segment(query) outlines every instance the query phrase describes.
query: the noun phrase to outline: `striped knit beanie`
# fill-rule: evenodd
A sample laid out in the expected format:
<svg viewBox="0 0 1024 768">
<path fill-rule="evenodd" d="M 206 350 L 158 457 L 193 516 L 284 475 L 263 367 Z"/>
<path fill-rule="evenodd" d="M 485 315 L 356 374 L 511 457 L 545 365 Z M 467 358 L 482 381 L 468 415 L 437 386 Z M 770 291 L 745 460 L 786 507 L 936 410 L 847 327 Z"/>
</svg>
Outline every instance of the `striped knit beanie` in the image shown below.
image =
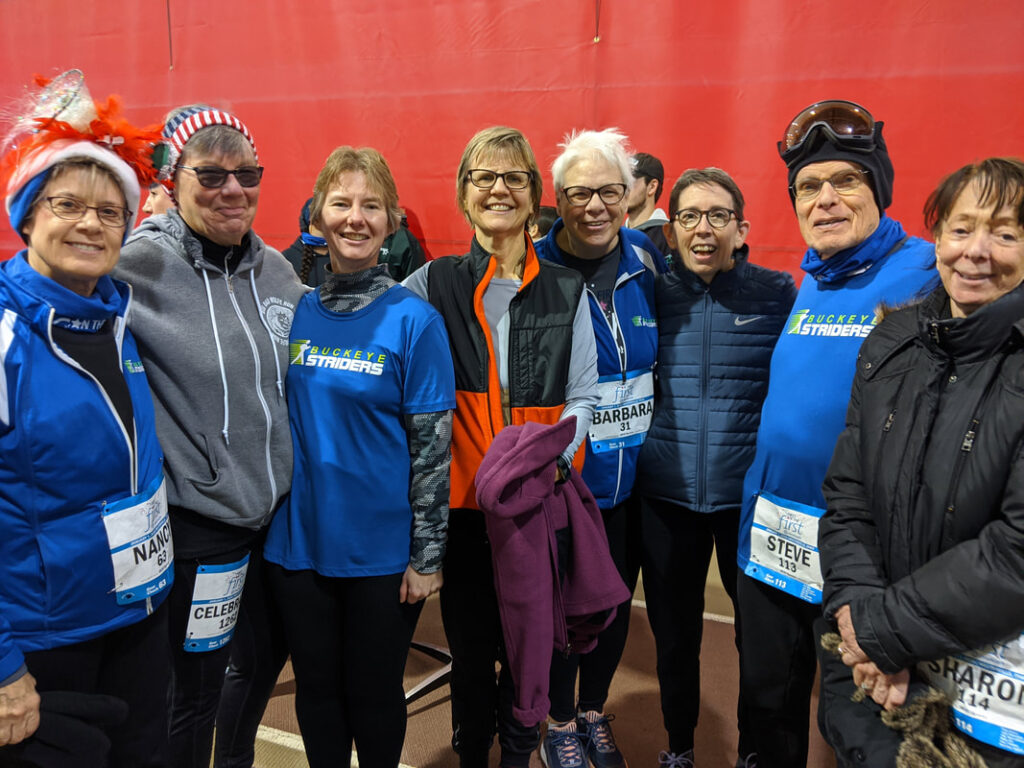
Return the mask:
<svg viewBox="0 0 1024 768">
<path fill-rule="evenodd" d="M 204 105 L 197 105 L 184 109 L 174 114 L 166 123 L 163 130 L 163 135 L 169 147 L 169 167 L 172 173 L 179 161 L 182 151 L 189 140 L 195 133 L 203 128 L 215 125 L 225 125 L 242 133 L 252 147 L 257 166 L 259 162 L 258 153 L 251 133 L 245 124 L 235 116 L 228 112 Z"/>
</svg>

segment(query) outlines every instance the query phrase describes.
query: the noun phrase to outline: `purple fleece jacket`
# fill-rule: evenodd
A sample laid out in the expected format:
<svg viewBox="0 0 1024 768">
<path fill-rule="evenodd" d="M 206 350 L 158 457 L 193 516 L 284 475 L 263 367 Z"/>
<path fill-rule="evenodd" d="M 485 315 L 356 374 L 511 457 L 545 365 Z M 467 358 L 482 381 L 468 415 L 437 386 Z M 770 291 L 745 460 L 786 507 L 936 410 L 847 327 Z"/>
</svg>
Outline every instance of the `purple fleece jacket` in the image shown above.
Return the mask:
<svg viewBox="0 0 1024 768">
<path fill-rule="evenodd" d="M 495 585 L 508 660 L 516 691 L 513 714 L 522 725 L 533 726 L 546 718 L 550 705 L 548 695 L 552 651 L 588 652 L 596 645 L 598 633 L 613 619 L 615 607 L 630 596 L 612 561 L 599 508 L 577 472 L 573 470 L 567 482 L 556 486 L 556 460 L 575 435 L 575 416 L 548 426 L 537 423 L 505 427 L 496 437 L 476 473 L 477 500 L 485 515 L 486 530 L 491 543 Z M 571 542 L 566 573 L 559 574 L 555 531 L 569 526 Z"/>
</svg>

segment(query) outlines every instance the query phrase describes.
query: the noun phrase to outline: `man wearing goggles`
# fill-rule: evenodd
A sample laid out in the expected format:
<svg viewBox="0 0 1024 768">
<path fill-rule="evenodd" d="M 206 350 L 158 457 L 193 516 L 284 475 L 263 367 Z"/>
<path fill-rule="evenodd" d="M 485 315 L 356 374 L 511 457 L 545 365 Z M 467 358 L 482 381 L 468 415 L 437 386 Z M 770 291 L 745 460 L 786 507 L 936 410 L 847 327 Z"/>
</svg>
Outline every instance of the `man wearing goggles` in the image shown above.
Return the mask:
<svg viewBox="0 0 1024 768">
<path fill-rule="evenodd" d="M 821 617 L 821 576 L 817 546 L 817 524 L 826 507 L 821 488 L 838 435 L 842 430 L 859 347 L 877 321 L 876 309 L 882 304 L 895 305 L 924 294 L 937 278 L 932 244 L 906 234 L 900 223 L 884 214 L 892 201 L 893 169 L 882 133 L 883 124 L 857 103 L 836 100 L 815 103 L 798 114 L 787 127 L 777 147 L 788 171 L 789 191 L 800 230 L 808 247 L 800 267 L 806 272 L 793 309 L 772 356 L 768 392 L 762 412 L 755 458 L 745 478 L 740 522 L 738 600 L 745 631 L 741 639 L 741 679 L 760 768 L 799 768 L 806 765 L 808 748 L 808 713 L 819 634 L 812 626 Z"/>
</svg>

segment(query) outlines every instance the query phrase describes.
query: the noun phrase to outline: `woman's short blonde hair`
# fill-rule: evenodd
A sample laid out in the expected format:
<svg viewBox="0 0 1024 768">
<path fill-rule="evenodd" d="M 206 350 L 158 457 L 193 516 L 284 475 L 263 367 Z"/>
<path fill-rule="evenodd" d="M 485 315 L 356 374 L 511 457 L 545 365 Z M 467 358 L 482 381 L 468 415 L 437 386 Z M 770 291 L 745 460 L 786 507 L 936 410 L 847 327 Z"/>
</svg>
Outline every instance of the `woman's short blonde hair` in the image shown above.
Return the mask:
<svg viewBox="0 0 1024 768">
<path fill-rule="evenodd" d="M 538 213 L 543 190 L 541 174 L 531 147 L 523 134 L 516 129 L 504 126 L 496 126 L 479 131 L 467 144 L 460 162 L 456 179 L 456 197 L 457 207 L 471 225 L 466 204 L 466 184 L 470 183 L 468 179 L 468 171 L 474 169 L 479 162 L 494 158 L 502 159 L 518 169 L 530 172 L 531 218 Z"/>
<path fill-rule="evenodd" d="M 56 180 L 71 172 L 78 171 L 84 174 L 83 182 L 85 187 L 92 188 L 97 187 L 102 180 L 110 181 L 121 195 L 122 205 L 127 208 L 127 196 L 120 180 L 108 167 L 89 157 L 70 157 L 58 162 L 49 169 L 47 178 L 37 191 L 21 224 L 19 234 L 25 239 L 25 232 L 31 228 L 36 214 L 40 205 Z"/>
<path fill-rule="evenodd" d="M 362 172 L 366 178 L 369 188 L 379 196 L 386 209 L 388 218 L 389 234 L 394 233 L 400 225 L 403 213 L 400 207 L 396 184 L 386 161 L 377 150 L 367 147 L 357 149 L 350 146 L 342 146 L 335 149 L 328 157 L 316 180 L 310 211 L 310 221 L 320 229 L 322 225 L 321 215 L 327 196 L 342 174 L 348 172 Z"/>
</svg>

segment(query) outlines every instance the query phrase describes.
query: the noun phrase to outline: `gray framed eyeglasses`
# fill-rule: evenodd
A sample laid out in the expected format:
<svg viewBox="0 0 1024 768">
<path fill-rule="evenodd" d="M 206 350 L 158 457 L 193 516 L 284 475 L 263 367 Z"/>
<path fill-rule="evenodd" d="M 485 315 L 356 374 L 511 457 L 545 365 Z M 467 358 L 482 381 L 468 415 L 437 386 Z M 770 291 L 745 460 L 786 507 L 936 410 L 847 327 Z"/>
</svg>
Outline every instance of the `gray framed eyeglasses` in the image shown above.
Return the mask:
<svg viewBox="0 0 1024 768">
<path fill-rule="evenodd" d="M 126 208 L 112 205 L 90 206 L 75 198 L 63 196 L 51 196 L 45 198 L 50 209 L 55 216 L 64 220 L 77 221 L 83 218 L 88 210 L 95 210 L 100 223 L 108 227 L 119 228 L 125 227 L 131 216 L 131 212 Z"/>
<path fill-rule="evenodd" d="M 796 199 L 803 200 L 815 199 L 820 193 L 825 183 L 830 184 L 837 194 L 844 195 L 850 195 L 855 193 L 862 185 L 866 183 L 868 171 L 864 169 L 855 169 L 851 168 L 840 172 L 826 178 L 807 177 L 798 180 L 790 187 Z"/>
</svg>

